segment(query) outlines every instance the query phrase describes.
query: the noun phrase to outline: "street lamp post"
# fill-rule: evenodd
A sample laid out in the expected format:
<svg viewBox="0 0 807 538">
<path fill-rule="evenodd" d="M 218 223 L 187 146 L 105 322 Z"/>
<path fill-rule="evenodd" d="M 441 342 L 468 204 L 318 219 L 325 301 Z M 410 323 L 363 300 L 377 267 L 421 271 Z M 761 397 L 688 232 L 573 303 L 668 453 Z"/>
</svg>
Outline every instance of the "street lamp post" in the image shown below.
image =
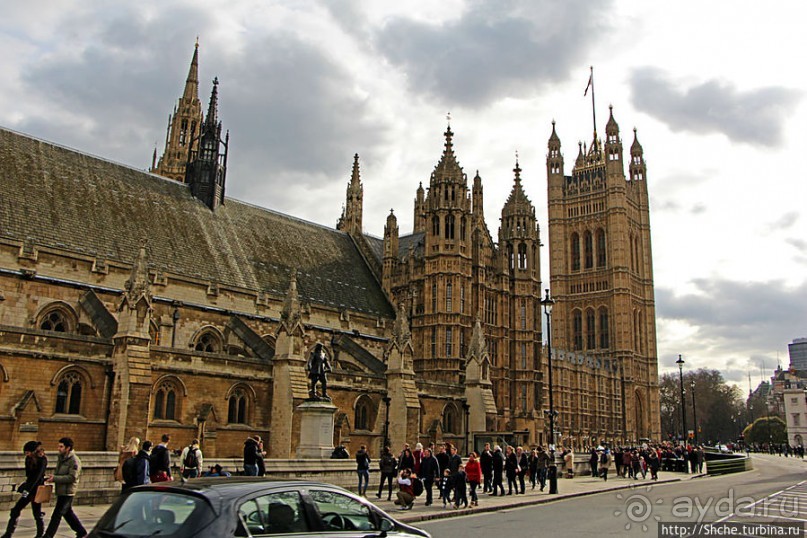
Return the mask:
<svg viewBox="0 0 807 538">
<path fill-rule="evenodd" d="M 391 398 L 388 396 L 384 396 L 382 399 L 385 405 L 385 413 L 384 436 L 384 446 L 382 448 L 389 446 L 389 417 Z"/>
<path fill-rule="evenodd" d="M 683 428 L 682 437 L 684 440 L 684 444 L 686 444 L 687 429 L 686 422 L 686 410 L 685 393 L 683 381 L 683 375 L 682 370 L 685 362 L 679 353 L 679 357 L 676 363 L 679 368 L 680 391 L 681 393 L 681 405 L 682 427 Z"/>
<path fill-rule="evenodd" d="M 541 301 L 547 321 L 547 346 L 548 368 L 549 402 L 550 444 L 549 443 L 550 466 L 548 471 L 550 482 L 549 494 L 557 494 L 557 469 L 555 461 L 555 435 L 554 424 L 556 413 L 554 409 L 553 392 L 553 380 L 551 334 L 551 312 L 555 302 L 550 296 L 549 289 L 545 289 L 545 298 Z"/>
<path fill-rule="evenodd" d="M 464 447 L 466 455 L 470 453 L 469 446 L 468 447 L 469 439 L 469 414 L 470 406 L 467 401 L 463 401 L 461 405 L 464 412 L 464 424 L 465 440 Z"/>
<path fill-rule="evenodd" d="M 691 390 L 692 403 L 693 411 L 693 420 L 694 444 L 697 445 L 698 443 L 698 425 L 696 411 L 696 407 L 695 384 L 695 380 L 692 380 L 690 384 Z"/>
</svg>

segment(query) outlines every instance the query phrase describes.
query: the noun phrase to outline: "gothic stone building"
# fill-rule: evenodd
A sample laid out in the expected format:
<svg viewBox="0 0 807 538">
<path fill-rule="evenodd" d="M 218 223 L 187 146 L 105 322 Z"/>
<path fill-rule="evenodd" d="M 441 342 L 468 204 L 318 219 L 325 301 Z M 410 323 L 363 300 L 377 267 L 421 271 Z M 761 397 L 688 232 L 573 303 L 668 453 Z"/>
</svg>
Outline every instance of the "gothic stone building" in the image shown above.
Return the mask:
<svg viewBox="0 0 807 538">
<path fill-rule="evenodd" d="M 199 437 L 208 456 L 238 456 L 246 435 L 263 435 L 272 458 L 294 457 L 299 441 L 300 416 L 295 407 L 308 397 L 304 360 L 319 342 L 334 363 L 328 390 L 336 407 L 334 443 L 367 444 L 376 454 L 386 434 L 394 447 L 406 442 L 448 440 L 464 447 L 467 438 L 544 443 L 548 366 L 541 325 L 540 237 L 534 209 L 524 191 L 518 162 L 496 242 L 484 223 L 482 178 L 477 173 L 470 187 L 454 153 L 452 129 L 446 130 L 444 151 L 425 189 L 416 189 L 413 233 L 400 234 L 394 214 L 388 215 L 383 239 L 362 233 L 363 189 L 356 155 L 340 222 L 332 229 L 225 197 L 228 140 L 218 119 L 216 80 L 205 116 L 198 98 L 198 46 L 182 94 L 168 127 L 165 151 L 147 173 L 0 128 L 0 403 L 0 449 L 16 449 L 29 438 L 52 444 L 64 434 L 74 437 L 80 450 L 113 450 L 131 436 L 153 439 L 170 432 L 177 446 Z M 586 435 L 630 439 L 658 436 L 655 339 L 647 198 L 640 148 L 624 179 L 619 140 L 578 160 L 571 178 L 564 176 L 559 142 L 553 130 L 548 161 L 550 198 L 550 273 L 558 302 L 553 315 L 554 368 L 561 435 L 577 443 Z M 617 147 L 618 159 L 603 157 Z"/>
</svg>

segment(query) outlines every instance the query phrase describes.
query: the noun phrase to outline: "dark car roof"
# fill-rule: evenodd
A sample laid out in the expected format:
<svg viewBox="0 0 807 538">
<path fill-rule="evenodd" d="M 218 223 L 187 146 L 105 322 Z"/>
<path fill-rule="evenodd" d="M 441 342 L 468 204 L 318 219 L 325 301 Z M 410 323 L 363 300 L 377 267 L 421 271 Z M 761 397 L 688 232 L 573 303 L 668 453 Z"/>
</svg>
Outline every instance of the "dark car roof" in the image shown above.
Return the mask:
<svg viewBox="0 0 807 538">
<path fill-rule="evenodd" d="M 154 483 L 147 486 L 139 486 L 138 490 L 146 489 L 171 490 L 188 490 L 209 497 L 214 497 L 223 501 L 240 497 L 258 489 L 269 488 L 299 488 L 304 486 L 323 487 L 338 489 L 347 492 L 340 487 L 320 482 L 300 480 L 277 480 L 258 477 L 211 477 L 194 479 L 183 482 L 178 481 Z"/>
</svg>

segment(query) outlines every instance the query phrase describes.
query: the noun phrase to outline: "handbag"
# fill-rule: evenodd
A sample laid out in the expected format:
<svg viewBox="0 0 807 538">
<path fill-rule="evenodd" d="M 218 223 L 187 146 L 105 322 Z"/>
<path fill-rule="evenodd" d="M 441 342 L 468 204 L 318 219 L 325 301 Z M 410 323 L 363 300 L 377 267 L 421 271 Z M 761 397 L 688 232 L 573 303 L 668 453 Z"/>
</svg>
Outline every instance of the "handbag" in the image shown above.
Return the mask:
<svg viewBox="0 0 807 538">
<path fill-rule="evenodd" d="M 174 479 L 168 475 L 166 471 L 158 471 L 150 476 L 150 481 L 154 483 L 170 481 Z"/>
<path fill-rule="evenodd" d="M 47 503 L 51 500 L 53 489 L 52 485 L 48 484 L 49 485 L 41 485 L 37 487 L 36 493 L 33 502 L 40 504 Z"/>
</svg>

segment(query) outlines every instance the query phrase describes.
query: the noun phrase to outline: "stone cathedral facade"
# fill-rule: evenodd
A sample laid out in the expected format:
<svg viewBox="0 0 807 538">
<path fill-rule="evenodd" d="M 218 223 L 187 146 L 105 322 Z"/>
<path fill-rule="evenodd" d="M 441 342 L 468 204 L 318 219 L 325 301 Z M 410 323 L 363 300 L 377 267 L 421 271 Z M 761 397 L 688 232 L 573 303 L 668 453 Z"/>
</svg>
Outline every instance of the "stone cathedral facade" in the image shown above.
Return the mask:
<svg viewBox="0 0 807 538">
<path fill-rule="evenodd" d="M 0 128 L 0 409 L 0 449 L 15 450 L 30 438 L 53 444 L 61 436 L 72 435 L 80 450 L 113 450 L 133 435 L 149 440 L 171 432 L 176 447 L 200 437 L 207 456 L 238 456 L 246 435 L 263 435 L 272 458 L 295 457 L 301 417 L 295 407 L 307 398 L 306 358 L 316 344 L 323 344 L 334 366 L 328 389 L 336 407 L 334 443 L 367 444 L 376 455 L 386 438 L 394 447 L 406 442 L 452 441 L 462 448 L 481 442 L 546 443 L 548 358 L 542 326 L 541 238 L 535 209 L 525 192 L 525 184 L 537 185 L 515 163 L 510 194 L 494 237 L 483 214 L 483 181 L 478 173 L 469 181 L 454 150 L 454 134 L 449 126 L 437 164 L 414 193 L 414 230 L 400 231 L 394 212 L 387 217 L 382 239 L 363 233 L 363 188 L 358 154 L 354 158 L 341 219 L 332 229 L 225 197 L 229 140 L 218 117 L 218 82 L 214 81 L 206 113 L 199 98 L 199 53 L 197 44 L 183 92 L 169 121 L 164 152 L 146 173 Z M 556 299 L 552 328 L 558 434 L 563 442 L 581 446 L 585 439 L 634 440 L 659 437 L 652 264 L 645 169 L 641 147 L 634 141 L 627 179 L 623 171 L 621 140 L 612 117 L 604 144 L 597 140 L 579 156 L 570 177 L 564 175 L 560 143 L 553 129 L 547 160 L 551 289 Z"/>
</svg>

